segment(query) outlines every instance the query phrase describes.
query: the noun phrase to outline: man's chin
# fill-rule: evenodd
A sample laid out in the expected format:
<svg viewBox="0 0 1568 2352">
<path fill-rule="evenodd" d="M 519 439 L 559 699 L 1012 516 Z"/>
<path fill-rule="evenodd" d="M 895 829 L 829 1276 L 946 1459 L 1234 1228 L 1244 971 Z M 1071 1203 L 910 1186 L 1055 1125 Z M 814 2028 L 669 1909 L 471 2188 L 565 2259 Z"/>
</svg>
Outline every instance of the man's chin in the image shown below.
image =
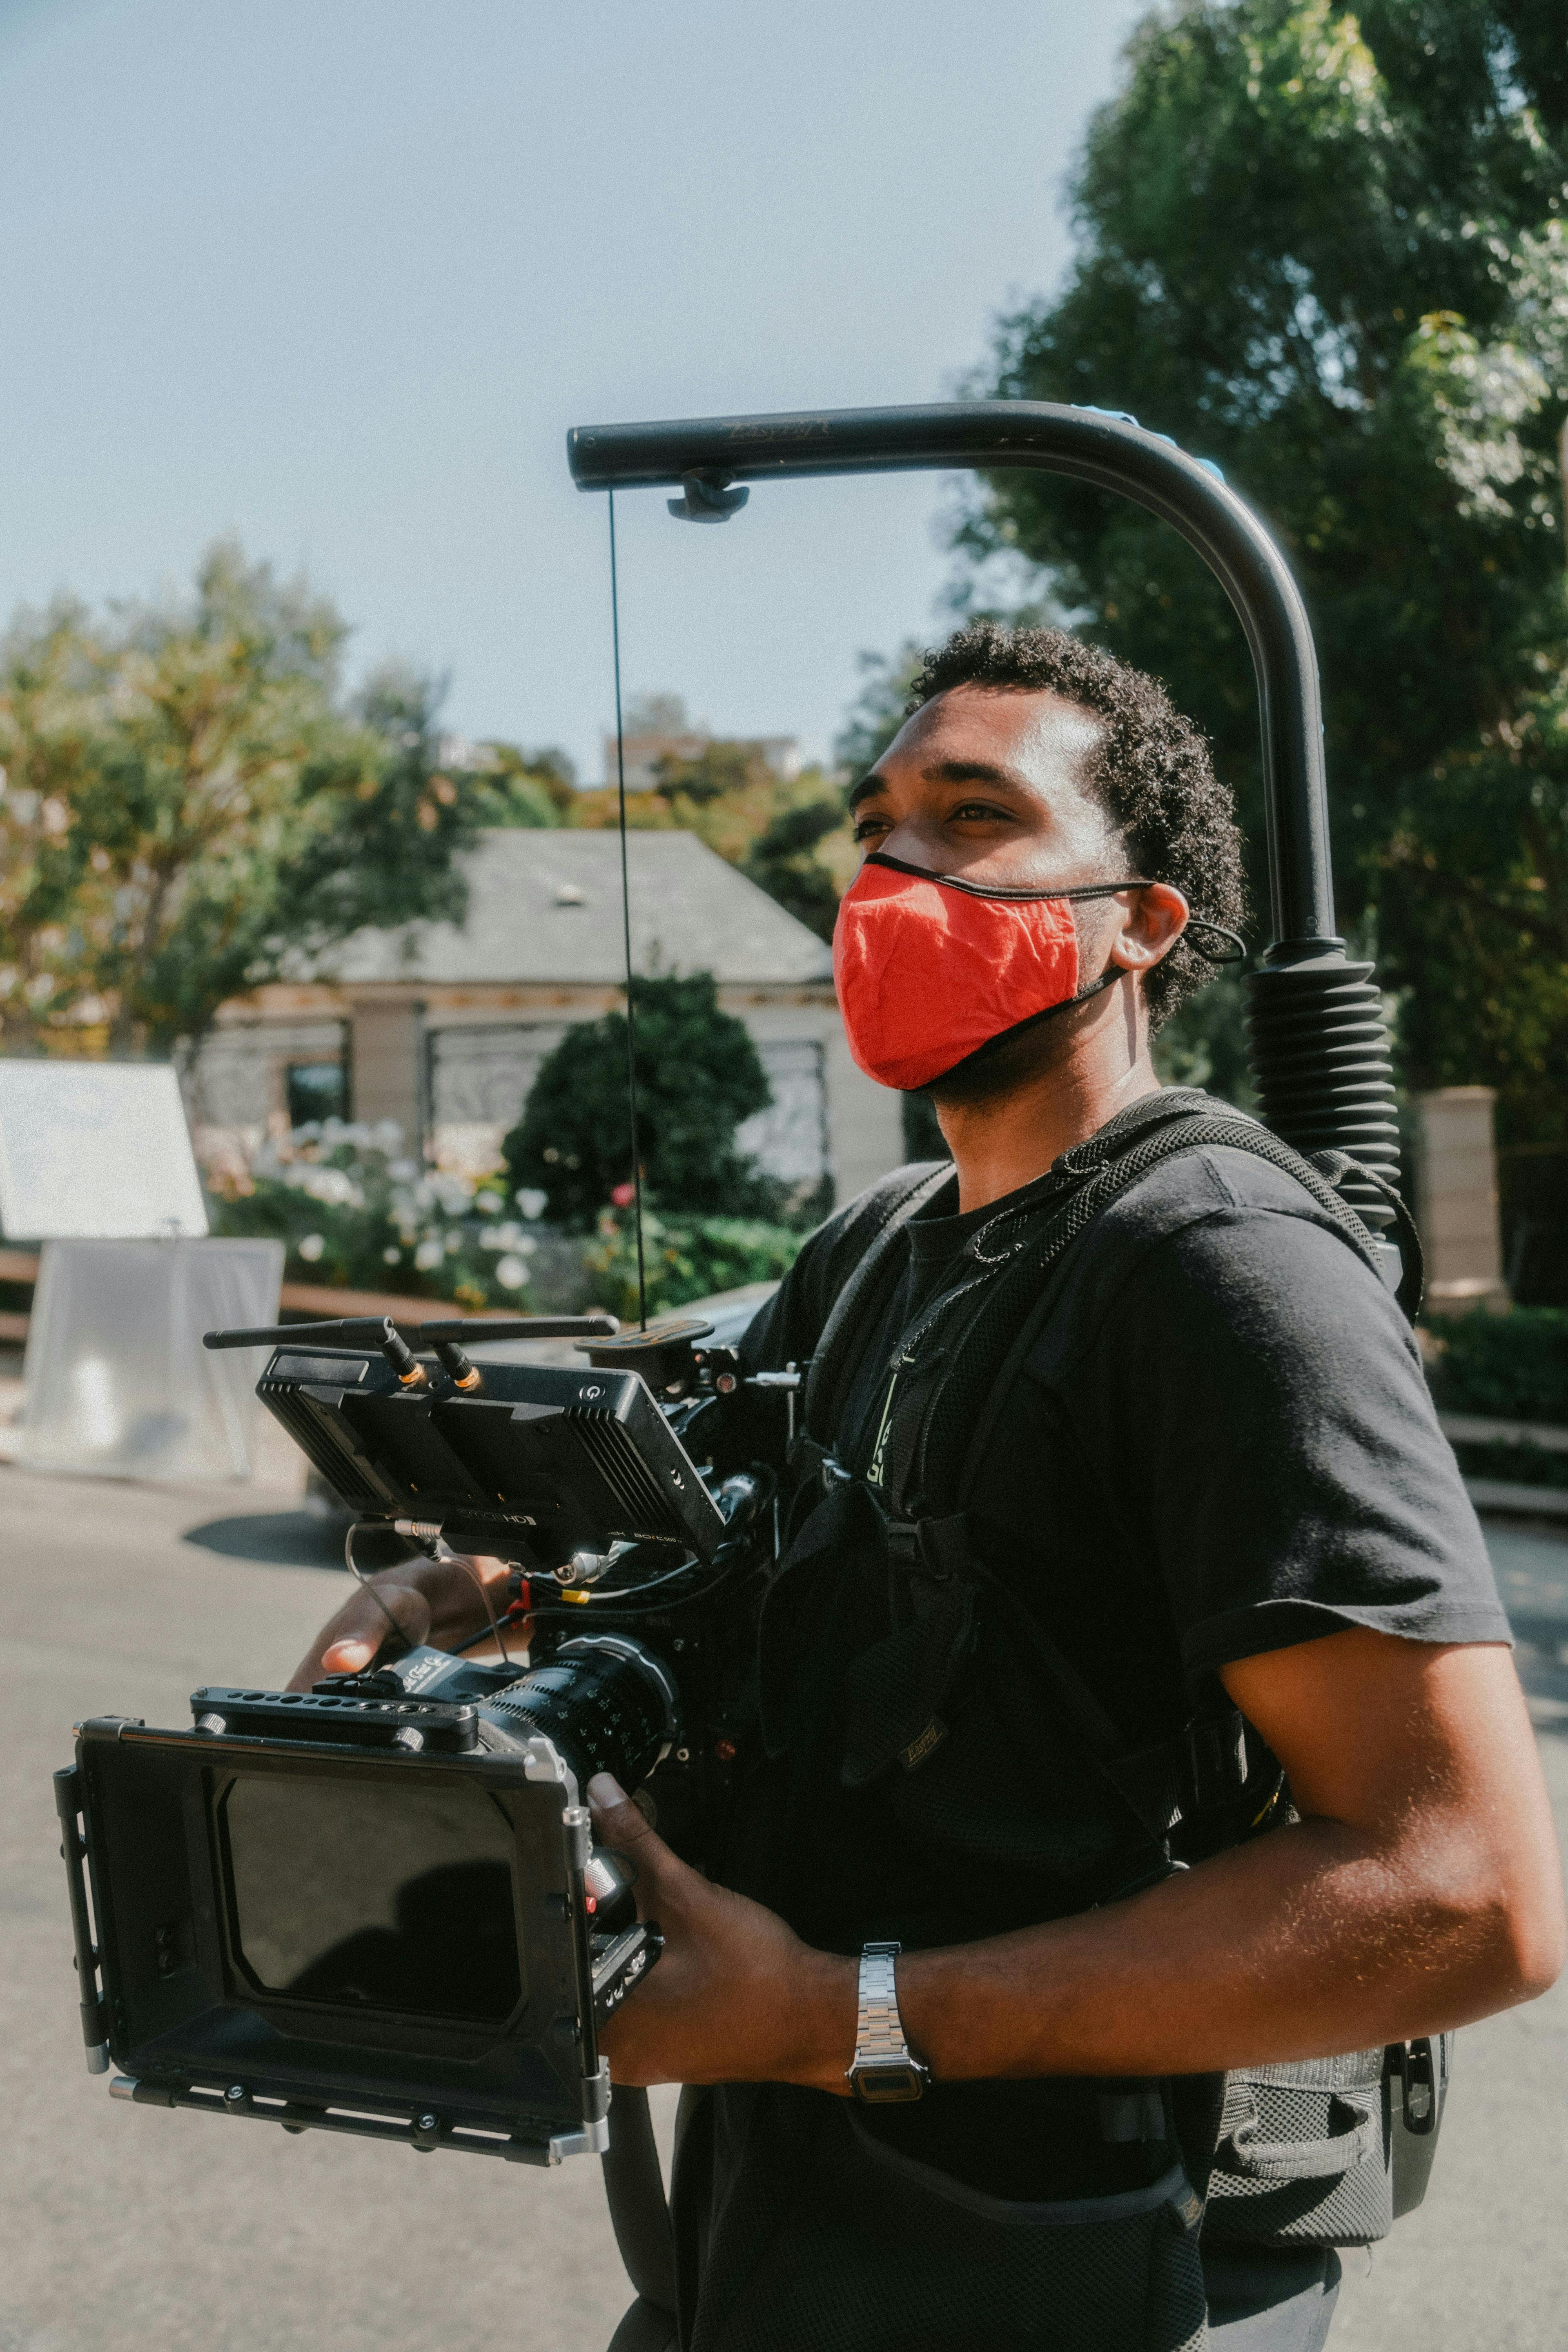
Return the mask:
<svg viewBox="0 0 1568 2352">
<path fill-rule="evenodd" d="M 1075 1009 L 1064 1008 L 1062 1017 L 994 1041 L 922 1088 L 912 1090 L 929 1100 L 939 1112 L 947 1108 L 966 1108 L 997 1101 L 1048 1076 L 1065 1061 L 1076 1026 Z"/>
</svg>

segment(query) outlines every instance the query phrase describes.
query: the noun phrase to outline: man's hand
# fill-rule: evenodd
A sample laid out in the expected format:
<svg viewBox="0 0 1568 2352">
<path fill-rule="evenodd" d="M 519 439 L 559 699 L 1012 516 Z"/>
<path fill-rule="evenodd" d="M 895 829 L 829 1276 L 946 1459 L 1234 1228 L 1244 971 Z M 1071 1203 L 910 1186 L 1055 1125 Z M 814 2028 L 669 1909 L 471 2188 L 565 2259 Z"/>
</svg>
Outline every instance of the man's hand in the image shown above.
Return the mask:
<svg viewBox="0 0 1568 2352">
<path fill-rule="evenodd" d="M 451 1648 L 487 1624 L 487 1615 L 479 1584 L 489 1587 L 498 1613 L 508 1572 L 505 1562 L 486 1556 L 462 1561 L 416 1559 L 360 1583 L 322 1631 L 289 1680 L 289 1689 L 308 1692 L 323 1675 L 363 1672 L 395 1628 L 411 1644 Z"/>
<path fill-rule="evenodd" d="M 588 1789 L 596 1838 L 635 1862 L 639 1916 L 655 1920 L 665 1937 L 664 1955 L 605 2028 L 600 2042 L 616 2083 L 637 2086 L 673 2082 L 695 2084 L 736 2081 L 785 2081 L 842 2094 L 855 2041 L 857 1963 L 807 1948 L 776 1915 L 739 1895 L 713 1885 L 674 1855 L 609 1774 L 599 1774 Z"/>
</svg>

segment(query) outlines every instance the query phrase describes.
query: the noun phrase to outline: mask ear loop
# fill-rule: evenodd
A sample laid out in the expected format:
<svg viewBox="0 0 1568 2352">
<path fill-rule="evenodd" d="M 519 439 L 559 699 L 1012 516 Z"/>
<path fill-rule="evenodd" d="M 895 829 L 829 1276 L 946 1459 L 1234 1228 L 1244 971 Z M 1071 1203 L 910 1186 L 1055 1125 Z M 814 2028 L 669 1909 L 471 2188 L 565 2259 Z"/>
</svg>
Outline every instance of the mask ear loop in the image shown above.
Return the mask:
<svg viewBox="0 0 1568 2352">
<path fill-rule="evenodd" d="M 1229 952 L 1216 952 L 1195 939 L 1190 940 L 1193 950 L 1205 961 L 1217 966 L 1243 963 L 1248 960 L 1249 951 L 1244 940 L 1235 931 L 1208 919 L 1190 915 L 1181 938 L 1185 940 L 1191 932 L 1205 932 L 1217 939 L 1229 943 Z"/>
</svg>

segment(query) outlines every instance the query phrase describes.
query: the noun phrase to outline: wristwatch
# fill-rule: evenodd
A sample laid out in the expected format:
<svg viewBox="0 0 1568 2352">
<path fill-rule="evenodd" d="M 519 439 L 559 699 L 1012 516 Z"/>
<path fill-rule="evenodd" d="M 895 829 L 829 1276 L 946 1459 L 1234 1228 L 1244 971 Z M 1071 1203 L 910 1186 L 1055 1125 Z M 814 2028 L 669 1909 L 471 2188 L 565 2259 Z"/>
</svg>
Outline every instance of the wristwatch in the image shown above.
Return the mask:
<svg viewBox="0 0 1568 2352">
<path fill-rule="evenodd" d="M 897 1942 L 866 1943 L 860 1958 L 856 2047 L 846 2079 L 855 2095 L 868 2104 L 911 2102 L 920 2098 L 931 2081 L 929 2068 L 910 2050 L 904 2036 L 896 1994 L 896 1959 L 902 1947 Z"/>
</svg>

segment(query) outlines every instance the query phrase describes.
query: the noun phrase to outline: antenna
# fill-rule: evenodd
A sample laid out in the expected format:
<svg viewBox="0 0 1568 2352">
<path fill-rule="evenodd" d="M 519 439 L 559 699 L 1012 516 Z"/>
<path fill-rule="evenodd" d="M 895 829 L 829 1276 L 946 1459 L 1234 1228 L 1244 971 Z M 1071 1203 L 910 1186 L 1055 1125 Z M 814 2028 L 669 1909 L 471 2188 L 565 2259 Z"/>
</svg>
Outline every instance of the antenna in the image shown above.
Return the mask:
<svg viewBox="0 0 1568 2352">
<path fill-rule="evenodd" d="M 627 1077 L 637 1276 L 639 1328 L 646 1329 L 647 1326 L 641 1162 L 638 1129 L 635 1029 L 636 1016 L 630 917 L 623 709 L 619 636 L 615 498 L 613 489 L 608 494 L 610 572 L 619 834 L 626 1003 Z"/>
</svg>

